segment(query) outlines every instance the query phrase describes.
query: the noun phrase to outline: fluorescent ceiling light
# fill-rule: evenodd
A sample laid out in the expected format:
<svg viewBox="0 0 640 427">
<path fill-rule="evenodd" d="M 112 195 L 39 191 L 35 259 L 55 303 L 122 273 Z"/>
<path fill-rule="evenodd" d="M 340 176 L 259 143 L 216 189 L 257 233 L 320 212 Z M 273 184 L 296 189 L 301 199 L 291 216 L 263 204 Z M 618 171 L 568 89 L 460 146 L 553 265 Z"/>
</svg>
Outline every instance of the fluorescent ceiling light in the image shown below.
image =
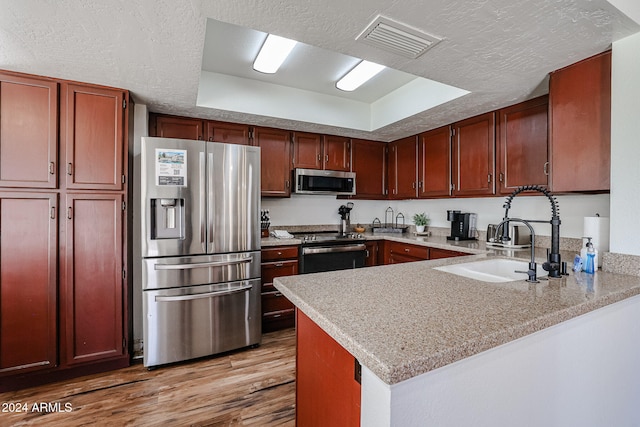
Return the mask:
<svg viewBox="0 0 640 427">
<path fill-rule="evenodd" d="M 344 91 L 352 91 L 373 77 L 385 68 L 385 66 L 363 60 L 335 84 L 337 88 Z"/>
<path fill-rule="evenodd" d="M 253 68 L 257 71 L 270 74 L 276 72 L 287 57 L 297 42 L 293 40 L 271 34 L 268 35 L 264 43 L 253 64 Z"/>
</svg>

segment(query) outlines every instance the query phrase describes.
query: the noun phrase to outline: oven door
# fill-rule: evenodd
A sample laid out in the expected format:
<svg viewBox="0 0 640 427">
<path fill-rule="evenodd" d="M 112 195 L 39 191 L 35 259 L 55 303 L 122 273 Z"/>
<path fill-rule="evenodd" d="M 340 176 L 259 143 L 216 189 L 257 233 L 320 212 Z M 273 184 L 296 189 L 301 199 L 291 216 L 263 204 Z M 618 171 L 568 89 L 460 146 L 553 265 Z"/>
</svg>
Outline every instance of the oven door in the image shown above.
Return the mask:
<svg viewBox="0 0 640 427">
<path fill-rule="evenodd" d="M 348 244 L 302 247 L 300 265 L 301 274 L 319 272 L 349 269 L 364 267 L 366 258 L 366 246 L 362 243 Z"/>
</svg>

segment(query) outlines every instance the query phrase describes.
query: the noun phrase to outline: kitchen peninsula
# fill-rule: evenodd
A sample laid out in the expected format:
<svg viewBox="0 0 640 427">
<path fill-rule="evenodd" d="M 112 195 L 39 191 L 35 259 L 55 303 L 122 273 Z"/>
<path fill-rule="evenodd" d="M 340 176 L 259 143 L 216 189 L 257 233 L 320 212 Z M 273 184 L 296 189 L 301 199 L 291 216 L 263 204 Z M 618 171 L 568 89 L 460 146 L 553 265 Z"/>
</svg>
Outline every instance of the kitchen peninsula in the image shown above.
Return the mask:
<svg viewBox="0 0 640 427">
<path fill-rule="evenodd" d="M 433 267 L 487 258 L 496 255 L 484 253 L 470 256 L 278 278 L 273 281 L 277 287 L 298 309 L 298 336 L 310 325 L 325 332 L 361 365 L 360 422 L 364 426 L 469 425 L 638 425 L 640 418 L 633 399 L 640 393 L 640 374 L 636 368 L 640 347 L 636 344 L 640 325 L 640 277 L 598 272 L 590 282 L 582 274 L 530 284 L 524 280 L 502 283 L 487 283 L 437 270 Z M 298 395 L 298 408 L 305 406 Z"/>
</svg>

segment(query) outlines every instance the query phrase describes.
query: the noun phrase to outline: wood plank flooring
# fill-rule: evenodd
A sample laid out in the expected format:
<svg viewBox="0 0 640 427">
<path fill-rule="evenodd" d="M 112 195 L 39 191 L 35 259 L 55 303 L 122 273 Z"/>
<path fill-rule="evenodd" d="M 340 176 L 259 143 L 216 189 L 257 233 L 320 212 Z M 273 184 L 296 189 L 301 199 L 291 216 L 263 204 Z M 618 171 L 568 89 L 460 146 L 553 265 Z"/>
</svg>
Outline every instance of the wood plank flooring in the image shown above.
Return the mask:
<svg viewBox="0 0 640 427">
<path fill-rule="evenodd" d="M 66 427 L 94 425 L 125 426 L 295 426 L 295 329 L 291 329 L 264 334 L 262 344 L 257 348 L 193 362 L 187 362 L 150 371 L 138 364 L 120 370 L 18 391 L 0 394 L 0 426 L 47 426 L 62 425 Z M 19 403 L 27 405 L 27 412 L 2 412 Z M 49 404 L 49 411 L 34 410 L 34 405 Z"/>
</svg>

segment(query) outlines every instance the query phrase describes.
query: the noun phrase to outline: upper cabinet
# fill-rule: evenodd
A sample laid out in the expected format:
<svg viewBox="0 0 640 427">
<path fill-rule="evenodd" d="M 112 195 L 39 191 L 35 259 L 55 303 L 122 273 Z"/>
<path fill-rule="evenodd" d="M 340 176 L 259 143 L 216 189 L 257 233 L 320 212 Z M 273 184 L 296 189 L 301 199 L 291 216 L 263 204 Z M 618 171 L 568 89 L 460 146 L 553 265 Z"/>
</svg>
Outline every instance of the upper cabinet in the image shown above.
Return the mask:
<svg viewBox="0 0 640 427">
<path fill-rule="evenodd" d="M 203 125 L 202 120 L 191 118 L 170 116 L 154 115 L 150 121 L 150 135 L 159 137 L 198 140 L 203 140 Z M 155 123 L 155 130 L 153 128 Z"/>
<path fill-rule="evenodd" d="M 402 199 L 415 198 L 417 195 L 417 145 L 416 136 L 412 136 L 389 143 L 388 150 L 388 184 L 389 188 L 388 195 L 389 199 Z"/>
<path fill-rule="evenodd" d="M 550 187 L 553 192 L 585 191 L 609 191 L 610 187 L 611 117 L 611 52 L 608 51 L 551 73 L 549 86 L 550 168 Z"/>
<path fill-rule="evenodd" d="M 207 140 L 210 141 L 234 144 L 243 145 L 250 145 L 249 126 L 240 124 L 214 121 L 205 121 Z"/>
<path fill-rule="evenodd" d="M 547 124 L 548 96 L 543 96 L 498 111 L 497 140 L 497 154 L 498 194 L 509 194 L 520 186 L 529 185 L 547 186 L 548 172 L 548 128 Z"/>
<path fill-rule="evenodd" d="M 351 150 L 350 139 L 345 137 L 329 136 L 323 136 L 318 134 L 299 132 L 295 132 L 293 138 L 294 147 L 293 150 L 293 168 L 317 169 L 347 171 L 351 171 Z"/>
<path fill-rule="evenodd" d="M 418 196 L 423 198 L 448 197 L 451 193 L 451 128 L 446 126 L 418 135 Z"/>
<path fill-rule="evenodd" d="M 356 139 L 351 141 L 352 147 L 352 171 L 356 173 L 356 198 L 377 199 L 381 199 L 386 198 L 386 152 L 387 144 L 380 142 Z"/>
<path fill-rule="evenodd" d="M 0 187 L 56 188 L 58 164 L 57 148 L 58 128 L 58 83 L 49 79 L 26 76 L 17 76 L 10 73 L 0 73 Z"/>
<path fill-rule="evenodd" d="M 452 170 L 453 196 L 482 196 L 495 194 L 494 167 L 495 145 L 495 113 L 491 112 L 453 124 L 452 159 Z"/>
<path fill-rule="evenodd" d="M 121 190 L 125 184 L 124 164 L 125 148 L 123 135 L 125 115 L 124 111 L 129 95 L 122 90 L 96 87 L 89 85 L 63 83 L 61 91 L 62 95 L 61 120 L 61 146 L 64 150 L 64 167 L 66 179 L 66 189 L 77 189 Z"/>
<path fill-rule="evenodd" d="M 282 197 L 289 197 L 291 193 L 291 137 L 290 132 L 277 129 L 256 127 L 254 130 L 254 145 L 261 147 L 261 196 Z"/>
</svg>

